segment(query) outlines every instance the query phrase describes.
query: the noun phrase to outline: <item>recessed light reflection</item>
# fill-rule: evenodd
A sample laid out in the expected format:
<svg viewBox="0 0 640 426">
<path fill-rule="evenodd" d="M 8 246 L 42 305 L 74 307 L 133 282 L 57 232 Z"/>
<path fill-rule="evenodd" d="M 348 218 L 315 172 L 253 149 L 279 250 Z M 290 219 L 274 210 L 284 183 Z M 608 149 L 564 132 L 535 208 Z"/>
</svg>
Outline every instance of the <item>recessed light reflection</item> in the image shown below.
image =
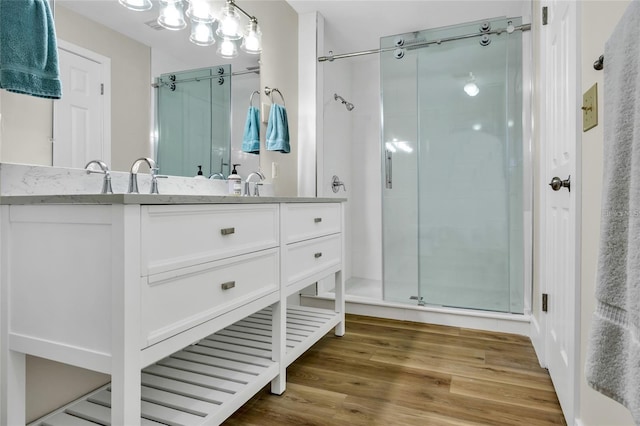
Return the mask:
<svg viewBox="0 0 640 426">
<path fill-rule="evenodd" d="M 482 129 L 482 125 L 479 123 L 477 123 L 472 126 L 472 129 L 476 131 L 480 131 Z"/>
<path fill-rule="evenodd" d="M 514 126 L 514 121 L 512 120 L 508 120 L 508 127 L 510 127 L 510 128 Z"/>
<path fill-rule="evenodd" d="M 397 152 L 399 150 L 404 152 L 409 153 L 413 152 L 413 149 L 408 141 L 399 141 L 395 138 L 390 142 L 386 142 L 385 145 L 386 150 L 387 150 L 393 153 Z"/>
</svg>

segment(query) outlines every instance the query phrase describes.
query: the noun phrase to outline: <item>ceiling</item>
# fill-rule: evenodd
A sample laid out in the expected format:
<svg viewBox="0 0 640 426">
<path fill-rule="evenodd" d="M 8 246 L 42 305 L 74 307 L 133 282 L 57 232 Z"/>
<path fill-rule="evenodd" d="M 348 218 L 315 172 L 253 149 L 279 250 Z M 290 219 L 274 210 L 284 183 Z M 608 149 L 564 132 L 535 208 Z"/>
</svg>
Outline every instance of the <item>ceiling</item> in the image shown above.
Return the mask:
<svg viewBox="0 0 640 426">
<path fill-rule="evenodd" d="M 530 15 L 530 0 L 352 0 L 286 0 L 299 14 L 317 11 L 325 18 L 325 35 L 342 48 L 336 54 L 362 50 L 375 49 L 379 47 L 380 37 L 445 26 L 501 16 L 519 16 Z"/>
</svg>

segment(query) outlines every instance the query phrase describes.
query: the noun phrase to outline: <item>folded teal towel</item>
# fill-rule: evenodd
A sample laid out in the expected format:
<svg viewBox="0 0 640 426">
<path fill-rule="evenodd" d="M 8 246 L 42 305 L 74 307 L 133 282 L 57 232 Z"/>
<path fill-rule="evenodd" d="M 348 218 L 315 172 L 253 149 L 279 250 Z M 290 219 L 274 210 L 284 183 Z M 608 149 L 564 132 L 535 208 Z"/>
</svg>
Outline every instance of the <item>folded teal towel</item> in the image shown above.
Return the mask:
<svg viewBox="0 0 640 426">
<path fill-rule="evenodd" d="M 266 138 L 266 149 L 272 151 L 279 151 L 283 153 L 290 153 L 290 146 L 287 113 L 285 107 L 278 104 L 272 104 L 267 127 Z"/>
<path fill-rule="evenodd" d="M 257 107 L 250 106 L 248 110 L 245 126 L 242 145 L 242 151 L 247 153 L 260 154 L 260 147 L 259 130 L 260 126 L 259 117 L 259 111 Z"/>
<path fill-rule="evenodd" d="M 26 94 L 39 97 L 57 99 L 61 98 L 62 90 L 59 73 L 57 44 L 54 25 L 48 0 L 24 0 L 12 1 L 0 0 L 0 87 L 9 91 Z"/>
</svg>

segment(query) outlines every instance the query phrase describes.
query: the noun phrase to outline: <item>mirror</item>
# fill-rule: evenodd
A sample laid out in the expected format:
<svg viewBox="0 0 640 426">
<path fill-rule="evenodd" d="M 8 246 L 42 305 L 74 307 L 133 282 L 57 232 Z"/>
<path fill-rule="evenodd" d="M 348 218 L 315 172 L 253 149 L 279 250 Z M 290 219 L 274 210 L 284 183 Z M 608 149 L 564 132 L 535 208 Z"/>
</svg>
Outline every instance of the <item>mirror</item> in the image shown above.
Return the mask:
<svg viewBox="0 0 640 426">
<path fill-rule="evenodd" d="M 189 41 L 189 27 L 180 31 L 169 31 L 156 24 L 159 8 L 156 0 L 151 10 L 142 12 L 129 11 L 114 0 L 55 0 L 55 22 L 59 39 L 109 57 L 111 64 L 111 169 L 128 171 L 132 160 L 141 156 L 150 156 L 158 160 L 161 174 L 195 176 L 201 164 L 204 175 L 222 172 L 226 177 L 229 173 L 229 164 L 241 164 L 240 169 L 242 176 L 259 169 L 259 155 L 244 153 L 241 148 L 245 122 L 251 93 L 260 87 L 259 56 L 242 53 L 235 59 L 224 59 L 216 54 L 216 45 L 207 47 L 196 46 Z M 227 66 L 230 73 L 225 72 L 228 94 L 225 99 L 229 104 L 223 107 L 218 103 L 205 105 L 200 98 L 190 103 L 193 109 L 186 118 L 197 121 L 211 109 L 224 110 L 225 117 L 216 116 L 209 127 L 210 134 L 204 135 L 198 130 L 173 135 L 172 139 L 186 148 L 181 152 L 188 152 L 192 146 L 202 145 L 203 138 L 216 142 L 211 154 L 202 158 L 202 150 L 194 148 L 189 159 L 180 158 L 181 167 L 163 166 L 167 158 L 173 158 L 174 149 L 163 150 L 159 139 L 162 128 L 168 129 L 155 119 L 162 116 L 161 111 L 154 111 L 160 97 L 158 88 L 152 88 L 152 83 L 164 75 L 176 75 L 195 70 L 210 69 Z M 185 119 L 184 100 L 176 99 L 171 107 L 183 117 L 173 114 L 172 128 L 177 129 L 176 119 Z M 138 53 L 131 52 L 120 44 L 137 44 Z M 212 1 L 214 10 L 218 10 L 224 5 L 224 1 Z M 198 103 L 204 108 L 195 108 Z M 170 101 L 165 97 L 164 104 Z M 202 94 L 198 88 L 195 93 Z M 226 141 L 226 146 L 219 141 Z"/>
</svg>

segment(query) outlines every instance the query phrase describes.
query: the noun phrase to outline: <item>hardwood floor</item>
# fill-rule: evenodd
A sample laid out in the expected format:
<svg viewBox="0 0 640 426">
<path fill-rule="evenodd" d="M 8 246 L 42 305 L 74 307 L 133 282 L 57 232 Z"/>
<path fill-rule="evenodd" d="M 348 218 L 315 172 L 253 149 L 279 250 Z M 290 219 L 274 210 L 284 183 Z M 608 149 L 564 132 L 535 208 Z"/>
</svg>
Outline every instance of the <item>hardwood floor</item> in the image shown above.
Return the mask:
<svg viewBox="0 0 640 426">
<path fill-rule="evenodd" d="M 352 315 L 347 315 L 347 333 L 341 338 L 328 334 L 287 369 L 287 391 L 281 396 L 270 395 L 266 387 L 223 424 L 228 425 L 438 425 L 565 425 L 556 395 L 546 370 L 540 367 L 529 339 L 521 336 Z"/>
</svg>

